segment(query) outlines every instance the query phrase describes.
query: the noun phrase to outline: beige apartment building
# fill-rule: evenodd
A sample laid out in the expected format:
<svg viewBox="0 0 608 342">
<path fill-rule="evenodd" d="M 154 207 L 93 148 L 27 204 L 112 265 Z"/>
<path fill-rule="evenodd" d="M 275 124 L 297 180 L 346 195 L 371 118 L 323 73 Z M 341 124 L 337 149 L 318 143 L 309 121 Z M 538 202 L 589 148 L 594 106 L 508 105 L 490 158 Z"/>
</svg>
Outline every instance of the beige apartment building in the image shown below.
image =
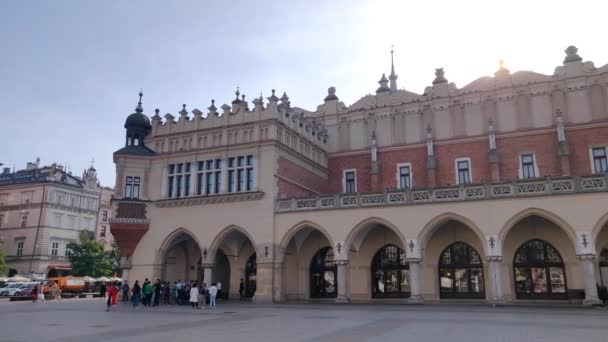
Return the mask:
<svg viewBox="0 0 608 342">
<path fill-rule="evenodd" d="M 597 284 L 608 283 L 608 206 L 607 150 L 608 144 L 608 65 L 598 67 L 582 58 L 572 45 L 554 59 L 557 66 L 552 76 L 529 71 L 510 72 L 502 61 L 494 75 L 482 77 L 460 88 L 448 81 L 449 70 L 438 69 L 422 95 L 398 87 L 393 63 L 388 77 L 382 74 L 375 92 L 347 106 L 340 101 L 335 87 L 330 87 L 322 104 L 312 111 L 293 106 L 286 93 L 252 99 L 250 105 L 237 88 L 235 100 L 218 108 L 213 100 L 205 112 L 184 105 L 177 114 L 145 116 L 141 99 L 134 113 L 125 120 L 125 146 L 114 153 L 117 179 L 110 221 L 111 231 L 121 248 L 123 275 L 132 282 L 146 278 L 221 282 L 229 297 L 237 297 L 240 280 L 245 279 L 246 294 L 257 302 L 279 302 L 297 300 L 432 302 L 450 300 L 502 302 L 551 301 L 598 304 Z"/>
<path fill-rule="evenodd" d="M 96 170 L 92 166 L 79 178 L 66 171 L 62 165 L 40 166 L 37 160 L 35 163 L 28 163 L 26 169 L 12 172 L 6 167 L 0 175 L 0 237 L 10 275 L 16 274 L 27 275 L 34 274 L 40 276 L 59 276 L 70 272 L 71 266 L 67 257 L 69 241 L 78 241 L 81 231 L 89 231 L 93 237 L 97 229 L 98 215 L 100 208 L 100 196 L 104 191 L 98 183 Z M 109 206 L 109 199 L 107 194 L 104 199 Z"/>
</svg>

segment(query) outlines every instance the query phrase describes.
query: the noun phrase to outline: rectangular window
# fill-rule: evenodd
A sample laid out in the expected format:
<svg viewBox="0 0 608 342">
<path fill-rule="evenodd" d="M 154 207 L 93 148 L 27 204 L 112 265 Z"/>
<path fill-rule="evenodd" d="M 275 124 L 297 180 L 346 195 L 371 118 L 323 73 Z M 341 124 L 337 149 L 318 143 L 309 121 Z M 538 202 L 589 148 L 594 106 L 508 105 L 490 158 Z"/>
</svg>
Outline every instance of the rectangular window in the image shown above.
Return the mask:
<svg viewBox="0 0 608 342">
<path fill-rule="evenodd" d="M 138 177 L 127 176 L 126 178 L 125 185 L 125 191 L 124 198 L 131 199 L 139 199 L 140 195 L 140 187 L 141 179 L 142 178 Z M 72 205 L 74 205 L 74 199 L 72 199 Z"/>
<path fill-rule="evenodd" d="M 344 170 L 343 179 L 343 191 L 346 193 L 354 193 L 357 191 L 356 184 L 356 171 L 354 170 Z"/>
<path fill-rule="evenodd" d="M 108 218 L 108 211 L 106 210 L 105 209 L 102 213 L 102 221 L 106 222 Z"/>
<path fill-rule="evenodd" d="M 472 182 L 472 178 L 470 168 L 470 159 L 468 158 L 462 158 L 460 159 L 456 159 L 455 163 L 456 165 L 457 184 L 469 184 Z"/>
<path fill-rule="evenodd" d="M 408 162 L 403 164 L 399 164 L 397 165 L 398 169 L 398 185 L 400 189 L 407 189 L 411 188 L 411 166 Z"/>
<path fill-rule="evenodd" d="M 607 173 L 608 171 L 608 165 L 607 152 L 605 147 L 602 147 L 598 148 L 593 148 L 592 150 L 593 166 L 593 173 Z"/>
<path fill-rule="evenodd" d="M 181 175 L 177 175 L 176 178 L 176 198 L 180 198 L 182 194 L 182 180 L 183 176 Z"/>
<path fill-rule="evenodd" d="M 66 246 L 64 254 L 65 256 L 69 256 L 70 255 L 72 251 L 69 247 L 69 241 L 66 245 Z"/>
<path fill-rule="evenodd" d="M 16 255 L 18 256 L 22 256 L 23 254 L 24 245 L 24 241 L 23 240 L 19 240 L 16 245 L 17 245 Z"/>
<path fill-rule="evenodd" d="M 100 233 L 100 237 L 105 237 L 106 235 L 106 226 L 101 226 Z"/>
<path fill-rule="evenodd" d="M 222 178 L 221 174 L 222 170 L 222 159 L 209 159 L 211 160 L 199 161 L 198 164 L 198 172 L 197 176 L 198 184 L 198 195 L 209 195 L 215 193 L 220 193 L 221 189 L 221 182 Z"/>
<path fill-rule="evenodd" d="M 208 195 L 212 193 L 213 177 L 213 173 L 206 173 L 206 190 L 205 194 Z"/>
<path fill-rule="evenodd" d="M 197 176 L 197 187 L 198 185 L 197 191 L 197 195 L 203 195 L 204 193 L 204 173 L 199 173 Z"/>
<path fill-rule="evenodd" d="M 0 215 L 0 228 L 2 228 L 4 219 L 4 215 Z"/>
<path fill-rule="evenodd" d="M 184 196 L 189 196 L 190 194 L 190 180 L 191 176 L 190 174 L 186 174 L 185 177 L 185 181 Z"/>
<path fill-rule="evenodd" d="M 51 245 L 51 255 L 53 256 L 57 256 L 58 254 L 59 246 L 59 242 L 57 241 L 53 241 Z"/>
<path fill-rule="evenodd" d="M 244 156 L 232 157 L 228 159 L 228 192 L 232 193 L 236 192 L 253 191 L 254 187 L 254 159 L 253 155 L 248 155 Z"/>
<path fill-rule="evenodd" d="M 23 215 L 22 217 L 21 226 L 23 228 L 27 226 L 27 215 Z"/>
<path fill-rule="evenodd" d="M 174 176 L 169 176 L 168 179 L 168 197 L 171 198 L 173 197 L 174 187 Z"/>
<path fill-rule="evenodd" d="M 521 170 L 520 174 L 520 178 L 525 179 L 529 179 L 536 178 L 536 173 L 535 158 L 533 154 L 522 154 L 520 157 L 520 168 Z"/>
</svg>

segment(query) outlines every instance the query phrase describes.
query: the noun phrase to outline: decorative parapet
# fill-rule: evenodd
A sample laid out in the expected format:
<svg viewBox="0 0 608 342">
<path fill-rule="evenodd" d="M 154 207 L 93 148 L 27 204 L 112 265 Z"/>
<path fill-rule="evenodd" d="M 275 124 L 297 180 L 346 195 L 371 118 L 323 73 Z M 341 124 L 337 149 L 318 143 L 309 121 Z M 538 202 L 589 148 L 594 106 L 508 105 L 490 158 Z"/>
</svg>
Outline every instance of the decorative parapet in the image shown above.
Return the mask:
<svg viewBox="0 0 608 342">
<path fill-rule="evenodd" d="M 158 207 L 164 208 L 165 207 L 191 206 L 198 205 L 222 203 L 256 200 L 261 199 L 265 192 L 258 191 L 256 192 L 252 192 L 229 194 L 212 195 L 175 199 L 169 199 L 157 201 L 154 204 Z"/>
<path fill-rule="evenodd" d="M 150 223 L 150 219 L 132 218 L 110 218 L 109 220 L 110 224 L 148 224 Z"/>
<path fill-rule="evenodd" d="M 518 198 L 532 196 L 540 196 L 608 191 L 608 176 L 588 176 L 535 180 L 520 180 L 508 183 L 497 183 L 478 185 L 467 185 L 455 187 L 432 189 L 387 191 L 380 193 L 337 194 L 333 195 L 319 196 L 312 198 L 297 198 L 277 200 L 275 212 L 289 212 L 309 210 L 352 208 L 375 207 L 397 205 L 410 205 L 428 203 L 439 203 L 463 201 L 508 198 Z"/>
</svg>

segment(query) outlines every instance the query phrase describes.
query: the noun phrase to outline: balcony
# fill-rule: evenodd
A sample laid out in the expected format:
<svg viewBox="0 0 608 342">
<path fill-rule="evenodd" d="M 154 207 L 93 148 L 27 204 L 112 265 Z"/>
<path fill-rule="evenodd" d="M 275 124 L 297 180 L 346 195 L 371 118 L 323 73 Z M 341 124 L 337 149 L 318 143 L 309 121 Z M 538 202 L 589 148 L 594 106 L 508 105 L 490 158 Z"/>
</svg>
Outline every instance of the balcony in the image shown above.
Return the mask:
<svg viewBox="0 0 608 342">
<path fill-rule="evenodd" d="M 429 189 L 397 190 L 389 190 L 379 193 L 364 193 L 325 195 L 315 197 L 284 199 L 277 200 L 275 209 L 277 213 L 311 210 L 375 207 L 422 204 L 427 203 L 440 203 L 507 198 L 520 198 L 538 196 L 600 192 L 608 190 L 608 176 L 600 175 L 596 176 L 552 178 L 528 180 L 519 180 L 512 182 L 507 182 Z"/>
</svg>

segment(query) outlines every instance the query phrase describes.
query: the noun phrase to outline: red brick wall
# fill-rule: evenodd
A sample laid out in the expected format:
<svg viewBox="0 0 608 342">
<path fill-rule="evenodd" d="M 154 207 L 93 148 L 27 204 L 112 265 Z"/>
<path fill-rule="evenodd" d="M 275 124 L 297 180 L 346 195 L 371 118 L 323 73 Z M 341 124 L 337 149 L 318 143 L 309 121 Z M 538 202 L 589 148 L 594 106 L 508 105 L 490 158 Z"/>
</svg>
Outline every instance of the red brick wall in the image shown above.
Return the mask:
<svg viewBox="0 0 608 342">
<path fill-rule="evenodd" d="M 347 156 L 328 158 L 329 180 L 328 193 L 340 193 L 343 191 L 342 186 L 343 170 L 348 169 L 356 169 L 357 192 L 368 192 L 371 190 L 370 183 L 370 173 L 371 157 L 369 153 L 352 156 Z"/>
<path fill-rule="evenodd" d="M 304 197 L 316 195 L 318 193 L 325 193 L 327 188 L 328 180 L 316 174 L 284 157 L 279 157 L 279 162 L 278 175 L 291 181 L 291 182 L 281 178 L 278 179 L 278 192 L 279 198 Z"/>
<path fill-rule="evenodd" d="M 557 177 L 561 175 L 559 159 L 557 155 L 557 138 L 554 132 L 515 137 L 497 138 L 497 148 L 500 159 L 500 175 L 502 180 L 514 180 L 519 178 L 520 154 L 530 152 L 535 154 L 539 177 Z M 437 186 L 456 185 L 455 166 L 455 158 L 470 158 L 474 183 L 482 183 L 491 181 L 491 173 L 488 159 L 489 147 L 488 142 L 485 138 L 477 141 L 435 145 Z M 397 187 L 396 175 L 398 163 L 411 162 L 414 188 L 427 188 L 427 175 L 426 146 L 417 148 L 411 148 L 393 151 L 378 152 L 381 169 L 379 179 L 382 189 Z M 567 131 L 567 139 L 571 152 L 570 158 L 572 175 L 582 176 L 591 174 L 589 151 L 590 146 L 608 146 L 608 127 Z M 366 151 L 358 155 L 348 156 L 329 157 L 329 184 L 326 192 L 333 193 L 342 192 L 342 184 L 343 170 L 353 168 L 357 170 L 357 188 L 359 192 L 370 192 L 370 172 L 371 160 L 370 153 Z"/>
<path fill-rule="evenodd" d="M 608 128 L 604 127 L 605 128 L 597 128 L 569 131 L 566 132 L 566 139 L 570 148 L 570 161 L 572 174 L 580 176 L 592 174 L 590 155 L 589 149 L 592 147 L 608 146 Z"/>
<path fill-rule="evenodd" d="M 500 158 L 501 180 L 514 180 L 519 178 L 520 155 L 524 152 L 530 152 L 535 154 L 539 177 L 543 177 L 548 176 L 553 177 L 557 177 L 561 175 L 559 160 L 557 154 L 557 137 L 555 132 L 550 133 L 537 134 L 518 137 L 512 137 L 501 139 L 497 139 L 497 148 Z"/>
</svg>

